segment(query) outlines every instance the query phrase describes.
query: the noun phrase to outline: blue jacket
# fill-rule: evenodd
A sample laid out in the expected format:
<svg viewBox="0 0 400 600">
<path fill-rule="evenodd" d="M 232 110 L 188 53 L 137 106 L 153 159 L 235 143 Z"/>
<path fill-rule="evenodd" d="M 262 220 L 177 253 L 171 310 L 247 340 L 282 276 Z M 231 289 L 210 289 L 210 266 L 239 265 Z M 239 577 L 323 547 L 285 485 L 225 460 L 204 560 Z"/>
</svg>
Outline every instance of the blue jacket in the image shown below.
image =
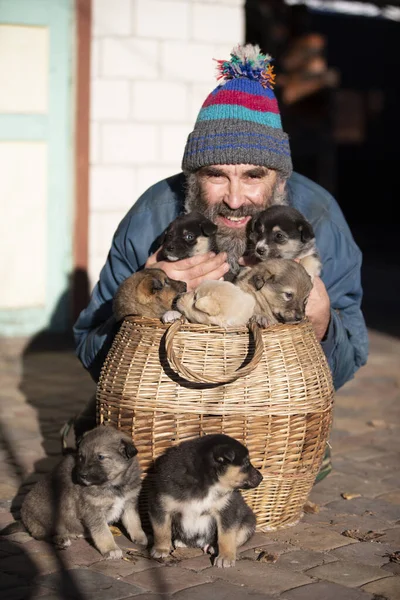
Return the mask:
<svg viewBox="0 0 400 600">
<path fill-rule="evenodd" d="M 361 253 L 354 240 L 338 204 L 327 191 L 303 176 L 294 172 L 288 181 L 289 203 L 299 210 L 311 223 L 315 232 L 317 245 L 323 264 L 322 277 L 331 301 L 331 319 L 326 338 L 321 344 L 331 368 L 335 389 L 339 388 L 353 376 L 356 370 L 366 362 L 368 353 L 368 334 L 360 306 L 362 297 L 361 278 Z M 181 173 L 155 184 L 142 195 L 123 219 L 117 229 L 106 261 L 87 307 L 82 311 L 73 328 L 78 356 L 95 381 L 99 379 L 100 370 L 118 328 L 112 315 L 112 300 L 120 283 L 144 265 L 149 255 L 156 250 L 155 240 L 182 210 L 184 197 L 184 177 Z"/>
</svg>

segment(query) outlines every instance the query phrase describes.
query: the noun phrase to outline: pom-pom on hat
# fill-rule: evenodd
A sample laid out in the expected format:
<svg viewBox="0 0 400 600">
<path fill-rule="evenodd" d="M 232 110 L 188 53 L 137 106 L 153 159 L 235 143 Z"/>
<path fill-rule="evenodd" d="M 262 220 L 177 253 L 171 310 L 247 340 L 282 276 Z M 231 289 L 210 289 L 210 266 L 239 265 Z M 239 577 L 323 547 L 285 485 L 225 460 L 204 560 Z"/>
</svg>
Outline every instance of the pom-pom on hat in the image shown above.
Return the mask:
<svg viewBox="0 0 400 600">
<path fill-rule="evenodd" d="M 251 164 L 264 166 L 278 171 L 286 178 L 292 173 L 292 164 L 288 136 L 283 130 L 277 100 L 273 91 L 275 76 L 269 55 L 262 54 L 258 45 L 248 44 L 244 46 L 237 45 L 232 51 L 230 61 L 219 60 L 217 69 L 219 84 L 208 96 L 202 106 L 195 124 L 194 130 L 188 137 L 182 162 L 182 170 L 192 172 L 204 166 L 220 164 Z"/>
</svg>

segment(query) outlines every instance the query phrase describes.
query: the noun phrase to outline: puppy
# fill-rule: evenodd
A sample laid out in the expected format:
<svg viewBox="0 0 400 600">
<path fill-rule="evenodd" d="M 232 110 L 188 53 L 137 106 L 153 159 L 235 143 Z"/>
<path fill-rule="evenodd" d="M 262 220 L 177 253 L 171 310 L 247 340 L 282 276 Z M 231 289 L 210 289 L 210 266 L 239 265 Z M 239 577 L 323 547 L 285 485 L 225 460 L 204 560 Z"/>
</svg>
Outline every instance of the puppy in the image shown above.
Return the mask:
<svg viewBox="0 0 400 600">
<path fill-rule="evenodd" d="M 195 323 L 215 325 L 222 327 L 226 327 L 231 326 L 238 327 L 246 324 L 253 315 L 255 307 L 255 300 L 252 294 L 247 293 L 228 281 L 204 281 L 193 291 L 181 295 L 177 300 L 175 305 L 178 313 L 172 317 L 179 317 L 181 312 L 190 322 Z M 171 313 L 164 315 L 163 321 L 166 322 Z"/>
<path fill-rule="evenodd" d="M 319 276 L 321 272 L 321 261 L 317 251 L 313 229 L 311 225 L 300 212 L 292 207 L 284 205 L 273 205 L 260 213 L 251 223 L 249 236 L 250 250 L 259 260 L 266 260 L 270 258 L 278 258 L 291 259 L 298 258 L 311 277 Z"/>
<path fill-rule="evenodd" d="M 264 327 L 278 323 L 291 323 L 300 321 L 304 318 L 307 301 L 312 288 L 311 278 L 303 266 L 292 260 L 274 258 L 260 263 L 251 268 L 244 269 L 239 275 L 236 285 L 246 292 L 253 294 L 256 303 L 254 317 L 259 324 Z"/>
<path fill-rule="evenodd" d="M 246 542 L 255 531 L 256 521 L 255 515 L 245 502 L 238 489 L 256 488 L 263 479 L 261 473 L 253 467 L 250 461 L 248 451 L 240 442 L 228 436 L 220 434 L 214 434 L 183 442 L 177 446 L 170 448 L 154 462 L 153 483 L 150 487 L 149 496 L 149 513 L 154 535 L 154 544 L 151 551 L 153 557 L 166 557 L 175 546 L 202 547 L 204 552 L 217 553 L 214 564 L 219 567 L 229 567 L 235 564 L 237 548 Z"/>
<path fill-rule="evenodd" d="M 204 254 L 210 251 L 216 251 L 215 234 L 217 230 L 217 226 L 199 212 L 194 211 L 187 214 L 179 216 L 171 223 L 160 238 L 158 243 L 163 245 L 158 254 L 158 260 L 171 261 L 176 261 L 191 257 L 198 254 Z"/>
<path fill-rule="evenodd" d="M 138 497 L 141 485 L 137 451 L 129 436 L 109 426 L 99 426 L 83 435 L 76 455 L 66 455 L 55 469 L 35 485 L 25 498 L 21 510 L 22 522 L 33 537 L 37 539 L 52 539 L 58 548 L 67 548 L 71 543 L 71 538 L 90 536 L 99 552 L 107 559 L 121 558 L 122 552 L 115 542 L 107 524 L 121 519 L 131 539 L 141 544 L 147 544 L 147 538 L 142 529 L 137 507 Z"/>
<path fill-rule="evenodd" d="M 136 315 L 153 318 L 161 318 L 165 312 L 172 309 L 175 301 L 178 296 L 186 291 L 186 283 L 170 279 L 162 269 L 148 269 L 146 268 L 141 271 L 136 272 L 121 283 L 115 295 L 113 303 L 113 310 L 117 323 L 129 315 Z"/>
</svg>

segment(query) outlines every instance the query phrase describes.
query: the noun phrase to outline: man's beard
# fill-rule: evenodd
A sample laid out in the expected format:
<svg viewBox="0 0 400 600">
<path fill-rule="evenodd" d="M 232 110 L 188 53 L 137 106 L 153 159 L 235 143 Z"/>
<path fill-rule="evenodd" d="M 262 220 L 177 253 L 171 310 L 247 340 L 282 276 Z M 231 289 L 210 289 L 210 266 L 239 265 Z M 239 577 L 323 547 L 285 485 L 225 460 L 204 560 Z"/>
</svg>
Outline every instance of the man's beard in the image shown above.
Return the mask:
<svg viewBox="0 0 400 600">
<path fill-rule="evenodd" d="M 282 191 L 281 186 L 282 180 L 278 177 L 271 192 L 264 200 L 263 204 L 257 207 L 251 204 L 239 207 L 238 209 L 232 210 L 223 202 L 217 204 L 209 205 L 203 189 L 202 188 L 197 173 L 191 173 L 187 175 L 186 184 L 185 209 L 186 214 L 196 210 L 215 223 L 218 216 L 230 217 L 231 216 L 238 218 L 249 216 L 253 217 L 257 215 L 266 208 L 274 204 L 287 204 L 286 185 Z M 229 258 L 229 262 L 233 264 L 245 253 L 247 246 L 247 226 L 242 228 L 231 228 L 219 223 L 216 238 L 217 249 L 221 252 L 226 252 Z"/>
</svg>

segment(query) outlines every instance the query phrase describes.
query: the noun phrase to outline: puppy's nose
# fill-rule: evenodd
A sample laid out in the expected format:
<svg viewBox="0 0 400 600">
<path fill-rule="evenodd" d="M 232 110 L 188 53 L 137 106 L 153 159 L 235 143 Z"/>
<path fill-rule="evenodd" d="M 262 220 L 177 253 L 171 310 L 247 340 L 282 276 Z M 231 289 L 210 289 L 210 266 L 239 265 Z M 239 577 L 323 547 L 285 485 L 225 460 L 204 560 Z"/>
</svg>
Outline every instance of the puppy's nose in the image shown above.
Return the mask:
<svg viewBox="0 0 400 600">
<path fill-rule="evenodd" d="M 174 251 L 175 247 L 175 245 L 173 244 L 169 244 L 166 246 L 166 250 L 170 252 Z"/>
<path fill-rule="evenodd" d="M 256 248 L 256 254 L 262 256 L 266 253 L 267 249 L 265 246 L 259 246 L 257 247 Z"/>
</svg>

